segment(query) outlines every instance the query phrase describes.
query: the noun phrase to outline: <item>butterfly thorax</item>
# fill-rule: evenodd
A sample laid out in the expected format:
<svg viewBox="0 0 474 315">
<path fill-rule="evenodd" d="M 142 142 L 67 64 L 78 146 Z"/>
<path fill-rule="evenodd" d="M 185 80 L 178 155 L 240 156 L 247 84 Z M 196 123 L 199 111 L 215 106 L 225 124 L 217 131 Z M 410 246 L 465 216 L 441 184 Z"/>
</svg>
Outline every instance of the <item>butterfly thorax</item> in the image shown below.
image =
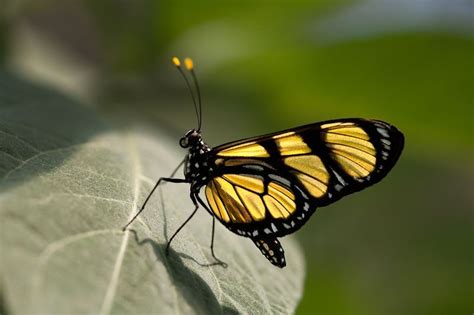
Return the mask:
<svg viewBox="0 0 474 315">
<path fill-rule="evenodd" d="M 213 171 L 212 166 L 210 162 L 210 154 L 211 148 L 204 142 L 199 134 L 197 138 L 192 139 L 192 143 L 190 143 L 189 147 L 189 151 L 185 158 L 184 171 L 184 175 L 186 180 L 191 183 L 191 190 L 196 192 L 209 181 L 210 175 Z"/>
</svg>

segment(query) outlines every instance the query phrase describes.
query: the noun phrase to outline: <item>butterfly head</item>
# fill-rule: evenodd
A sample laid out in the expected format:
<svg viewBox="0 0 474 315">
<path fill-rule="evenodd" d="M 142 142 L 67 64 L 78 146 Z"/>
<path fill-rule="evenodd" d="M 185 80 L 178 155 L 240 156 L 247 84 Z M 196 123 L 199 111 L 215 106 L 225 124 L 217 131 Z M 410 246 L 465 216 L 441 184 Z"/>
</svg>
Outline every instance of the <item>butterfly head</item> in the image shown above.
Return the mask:
<svg viewBox="0 0 474 315">
<path fill-rule="evenodd" d="M 180 139 L 179 143 L 182 148 L 185 148 L 194 147 L 200 143 L 202 142 L 202 137 L 200 132 L 194 129 L 191 130 L 190 130 Z"/>
</svg>

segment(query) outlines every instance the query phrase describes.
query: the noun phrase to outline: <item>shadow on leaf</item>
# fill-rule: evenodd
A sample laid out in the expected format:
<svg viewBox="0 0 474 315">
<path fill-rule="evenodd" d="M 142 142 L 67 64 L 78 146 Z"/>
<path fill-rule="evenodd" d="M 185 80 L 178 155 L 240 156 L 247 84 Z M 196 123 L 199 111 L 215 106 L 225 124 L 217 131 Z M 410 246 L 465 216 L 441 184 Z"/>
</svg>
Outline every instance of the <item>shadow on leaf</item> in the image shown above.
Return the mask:
<svg viewBox="0 0 474 315">
<path fill-rule="evenodd" d="M 49 88 L 29 82 L 12 73 L 0 69 L 0 191 L 5 190 L 26 180 L 50 171 L 60 165 L 76 150 L 78 145 L 82 144 L 95 135 L 106 130 L 106 126 L 94 111 L 84 106 L 75 100 Z"/>
<path fill-rule="evenodd" d="M 164 264 L 180 293 L 197 314 L 239 314 L 239 312 L 226 306 L 222 306 L 207 283 L 197 274 L 184 265 L 182 258 L 191 260 L 203 268 L 212 268 L 220 263 L 203 264 L 197 261 L 195 258 L 185 254 L 178 253 L 171 248 L 168 255 L 165 254 L 166 248 L 166 244 L 160 244 L 149 238 L 140 240 L 136 231 L 132 229 L 128 230 L 134 235 L 134 238 L 139 246 L 150 245 L 152 248 L 157 260 Z"/>
</svg>

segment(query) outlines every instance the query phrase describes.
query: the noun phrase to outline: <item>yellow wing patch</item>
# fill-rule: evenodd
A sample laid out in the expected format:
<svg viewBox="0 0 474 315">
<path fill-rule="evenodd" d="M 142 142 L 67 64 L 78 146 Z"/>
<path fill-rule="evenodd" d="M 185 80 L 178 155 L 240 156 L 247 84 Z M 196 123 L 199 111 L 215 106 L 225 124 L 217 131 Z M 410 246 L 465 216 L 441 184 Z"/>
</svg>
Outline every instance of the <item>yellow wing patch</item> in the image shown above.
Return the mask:
<svg viewBox="0 0 474 315">
<path fill-rule="evenodd" d="M 329 174 L 326 169 L 323 163 L 319 157 L 314 155 L 306 155 L 302 156 L 298 156 L 290 157 L 284 159 L 284 163 L 299 172 L 294 172 L 300 181 L 305 187 L 312 196 L 318 198 L 324 196 L 327 190 L 327 186 L 329 181 Z"/>
<path fill-rule="evenodd" d="M 284 159 L 285 164 L 301 172 L 311 176 L 317 179 L 323 183 L 327 185 L 329 179 L 329 175 L 323 163 L 319 157 L 314 155 L 307 155 L 305 156 L 301 156 L 289 157 Z"/>
<path fill-rule="evenodd" d="M 241 202 L 233 185 L 223 178 L 218 177 L 213 180 L 215 181 L 218 193 L 230 217 L 233 222 L 248 223 L 252 221 L 251 215 L 249 213 Z"/>
<path fill-rule="evenodd" d="M 324 196 L 327 190 L 327 185 L 312 177 L 305 174 L 300 173 L 296 173 L 297 176 L 300 181 L 305 187 L 312 196 L 318 198 Z"/>
<path fill-rule="evenodd" d="M 248 211 L 254 220 L 257 221 L 263 220 L 265 217 L 265 208 L 261 199 L 260 196 L 245 189 L 244 188 L 236 187 L 236 190 L 238 194 L 247 208 Z"/>
<path fill-rule="evenodd" d="M 249 142 L 238 145 L 219 151 L 218 156 L 231 157 L 268 157 L 270 156 L 266 149 L 261 145 L 254 142 Z"/>
<path fill-rule="evenodd" d="M 257 193 L 263 193 L 264 191 L 264 184 L 262 180 L 258 178 L 249 176 L 233 174 L 227 174 L 222 176 L 230 182 L 236 185 L 240 186 Z"/>
<path fill-rule="evenodd" d="M 329 123 L 321 125 L 320 129 L 327 129 L 335 127 L 346 126 L 353 126 L 354 124 L 350 122 L 335 122 L 333 123 Z"/>
<path fill-rule="evenodd" d="M 289 216 L 289 214 L 281 203 L 279 203 L 276 199 L 269 195 L 264 195 L 263 199 L 269 211 L 273 218 L 285 218 Z"/>
<path fill-rule="evenodd" d="M 222 202 L 221 198 L 218 196 L 216 188 L 214 183 L 211 181 L 205 190 L 207 199 L 215 215 L 220 219 L 225 222 L 230 222 L 230 218 L 225 207 Z"/>
<path fill-rule="evenodd" d="M 264 184 L 262 179 L 248 175 L 226 174 L 221 177 L 217 177 L 210 181 L 205 190 L 207 199 L 214 215 L 222 221 L 228 223 L 247 223 L 264 220 L 268 214 L 274 218 L 287 218 L 296 211 L 295 196 L 293 192 L 276 182 L 269 182 L 267 189 L 267 194 L 265 194 Z"/>
<path fill-rule="evenodd" d="M 344 123 L 340 124 L 336 123 L 334 124 L 328 124 L 321 126 L 322 129 L 326 128 L 325 139 L 327 146 L 331 151 L 332 158 L 337 161 L 344 171 L 351 176 L 355 178 L 362 178 L 367 176 L 375 170 L 376 160 L 376 152 L 375 148 L 371 142 L 368 134 L 361 128 L 351 123 Z"/>
<path fill-rule="evenodd" d="M 268 192 L 271 197 L 272 197 L 282 205 L 285 210 L 286 213 L 283 213 L 283 217 L 287 217 L 296 210 L 296 205 L 294 201 L 295 197 L 293 193 L 282 186 L 274 182 L 271 182 L 268 187 Z"/>
<path fill-rule="evenodd" d="M 281 155 L 284 156 L 304 154 L 311 152 L 311 150 L 301 137 L 301 136 L 295 134 L 295 132 L 289 132 L 284 134 L 278 135 L 273 137 Z"/>
</svg>

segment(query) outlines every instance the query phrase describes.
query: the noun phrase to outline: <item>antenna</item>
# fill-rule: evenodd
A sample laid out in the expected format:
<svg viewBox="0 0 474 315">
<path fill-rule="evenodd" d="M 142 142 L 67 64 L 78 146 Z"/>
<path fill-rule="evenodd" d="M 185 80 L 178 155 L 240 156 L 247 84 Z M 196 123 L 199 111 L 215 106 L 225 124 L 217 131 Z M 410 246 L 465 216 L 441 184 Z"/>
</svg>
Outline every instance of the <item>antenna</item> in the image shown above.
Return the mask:
<svg viewBox="0 0 474 315">
<path fill-rule="evenodd" d="M 194 82 L 195 87 L 197 92 L 199 109 L 199 124 L 198 131 L 200 131 L 202 123 L 202 103 L 200 90 L 197 78 L 194 71 L 194 67 L 193 62 L 191 58 L 185 58 L 184 62 L 187 69 L 190 72 Z"/>
<path fill-rule="evenodd" d="M 190 92 L 193 102 L 195 110 L 196 115 L 198 120 L 198 131 L 200 131 L 201 125 L 200 110 L 198 110 L 198 107 L 195 96 L 192 89 L 188 79 L 187 78 L 185 74 L 182 70 L 181 65 L 180 59 L 176 57 L 172 57 L 172 62 L 176 68 L 177 68 L 184 79 L 186 83 L 187 87 Z M 189 71 L 188 65 L 189 61 L 186 61 L 190 58 L 186 58 L 185 63 L 186 63 L 186 67 Z M 192 59 L 191 61 L 191 70 L 192 68 Z M 198 89 L 198 95 L 200 94 Z"/>
</svg>

